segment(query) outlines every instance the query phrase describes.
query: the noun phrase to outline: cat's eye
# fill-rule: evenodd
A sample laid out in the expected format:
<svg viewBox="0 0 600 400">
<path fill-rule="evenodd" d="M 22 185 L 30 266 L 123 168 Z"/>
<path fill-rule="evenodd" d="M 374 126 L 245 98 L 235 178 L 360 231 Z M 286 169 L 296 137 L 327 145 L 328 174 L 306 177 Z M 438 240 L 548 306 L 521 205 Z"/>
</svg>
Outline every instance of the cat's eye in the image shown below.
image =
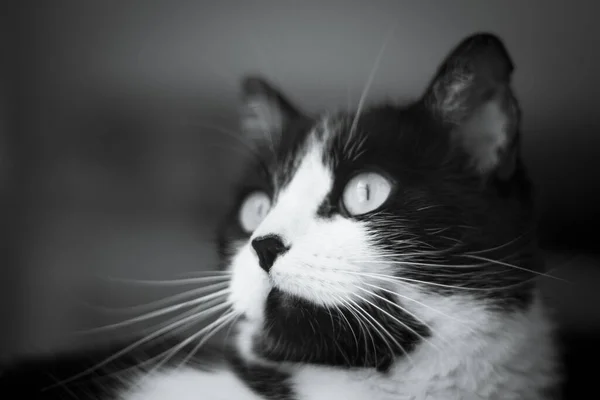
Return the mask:
<svg viewBox="0 0 600 400">
<path fill-rule="evenodd" d="M 390 196 L 392 189 L 392 184 L 387 178 L 380 174 L 375 172 L 363 172 L 351 178 L 344 189 L 342 199 L 344 209 L 352 216 L 361 215 L 375 210 L 381 206 Z"/>
<path fill-rule="evenodd" d="M 239 222 L 243 230 L 249 233 L 253 232 L 260 224 L 266 216 L 270 209 L 271 205 L 271 199 L 265 192 L 257 191 L 249 194 L 243 201 L 239 210 Z"/>
</svg>

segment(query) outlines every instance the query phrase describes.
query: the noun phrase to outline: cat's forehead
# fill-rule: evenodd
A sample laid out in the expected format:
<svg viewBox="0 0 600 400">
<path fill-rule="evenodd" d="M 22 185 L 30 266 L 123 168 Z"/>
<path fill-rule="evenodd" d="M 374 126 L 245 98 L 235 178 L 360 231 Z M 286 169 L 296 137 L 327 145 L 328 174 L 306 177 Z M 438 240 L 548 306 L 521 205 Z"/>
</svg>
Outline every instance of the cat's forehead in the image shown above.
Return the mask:
<svg viewBox="0 0 600 400">
<path fill-rule="evenodd" d="M 415 116 L 404 109 L 385 106 L 369 108 L 358 114 L 353 112 L 325 113 L 314 119 L 309 123 L 295 127 L 284 133 L 274 153 L 275 155 L 270 167 L 274 185 L 277 190 L 287 186 L 295 175 L 303 160 L 318 153 L 322 167 L 331 171 L 335 180 L 342 181 L 357 170 L 372 167 L 378 167 L 392 173 L 397 166 L 410 162 L 416 167 L 415 147 L 413 142 L 427 140 L 427 136 L 422 134 L 417 125 Z"/>
<path fill-rule="evenodd" d="M 343 135 L 344 129 L 343 123 L 345 119 L 343 115 L 335 116 L 324 114 L 310 122 L 288 132 L 283 136 L 276 149 L 273 149 L 274 157 L 270 167 L 274 185 L 276 190 L 280 190 L 289 185 L 291 181 L 297 174 L 299 169 L 302 164 L 310 164 L 314 167 L 318 166 L 322 169 L 327 168 L 327 159 L 326 154 L 329 150 L 328 145 L 335 137 L 339 137 Z"/>
</svg>

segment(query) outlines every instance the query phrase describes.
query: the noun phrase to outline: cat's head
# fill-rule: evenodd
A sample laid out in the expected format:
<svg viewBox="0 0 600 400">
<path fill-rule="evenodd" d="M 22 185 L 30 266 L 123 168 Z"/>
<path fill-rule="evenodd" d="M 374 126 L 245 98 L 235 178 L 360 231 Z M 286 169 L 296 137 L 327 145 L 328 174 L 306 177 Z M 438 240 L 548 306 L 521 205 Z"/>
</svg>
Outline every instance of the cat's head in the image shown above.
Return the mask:
<svg viewBox="0 0 600 400">
<path fill-rule="evenodd" d="M 232 272 L 230 300 L 235 310 L 243 315 L 237 340 L 241 352 L 259 359 L 385 369 L 397 359 L 446 329 L 457 329 L 444 314 L 477 309 L 484 314 L 519 312 L 531 302 L 533 260 L 531 193 L 519 156 L 519 108 L 510 86 L 513 65 L 503 43 L 491 34 L 478 34 L 465 39 L 448 56 L 419 100 L 404 106 L 376 105 L 354 112 L 310 116 L 304 113 L 275 88 L 260 78 L 246 78 L 243 83 L 244 105 L 241 121 L 243 135 L 254 142 L 257 156 L 240 185 L 239 198 L 221 236 L 225 267 Z"/>
</svg>

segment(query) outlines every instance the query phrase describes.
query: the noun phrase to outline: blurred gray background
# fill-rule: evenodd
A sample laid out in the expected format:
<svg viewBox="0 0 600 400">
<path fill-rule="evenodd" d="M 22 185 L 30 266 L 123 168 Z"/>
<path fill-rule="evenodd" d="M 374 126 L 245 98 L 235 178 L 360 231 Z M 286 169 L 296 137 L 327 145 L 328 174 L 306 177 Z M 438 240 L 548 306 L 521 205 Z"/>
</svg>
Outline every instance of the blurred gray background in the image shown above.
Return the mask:
<svg viewBox="0 0 600 400">
<path fill-rule="evenodd" d="M 600 85 L 599 27 L 593 1 L 319 1 L 35 1 L 23 0 L 2 8 L 4 62 L 0 149 L 0 173 L 4 219 L 0 292 L 2 324 L 0 352 L 46 351 L 79 343 L 68 333 L 86 326 L 98 326 L 118 317 L 96 312 L 82 302 L 118 305 L 138 304 L 166 295 L 158 289 L 110 284 L 97 277 L 126 277 L 134 279 L 164 279 L 192 271 L 215 268 L 216 260 L 211 241 L 215 225 L 229 204 L 231 187 L 248 153 L 235 137 L 239 78 L 246 73 L 260 73 L 278 85 L 307 110 L 355 107 L 386 35 L 393 25 L 396 29 L 384 55 L 369 94 L 369 100 L 408 100 L 418 97 L 444 56 L 463 37 L 481 29 L 501 35 L 516 62 L 515 87 L 524 111 L 524 153 L 532 175 L 538 187 L 543 238 L 551 263 L 569 276 L 584 277 L 592 289 L 598 280 L 596 248 L 600 178 L 600 119 L 597 114 Z M 594 293 L 550 281 L 551 290 L 565 319 L 580 325 L 600 324 Z"/>
</svg>

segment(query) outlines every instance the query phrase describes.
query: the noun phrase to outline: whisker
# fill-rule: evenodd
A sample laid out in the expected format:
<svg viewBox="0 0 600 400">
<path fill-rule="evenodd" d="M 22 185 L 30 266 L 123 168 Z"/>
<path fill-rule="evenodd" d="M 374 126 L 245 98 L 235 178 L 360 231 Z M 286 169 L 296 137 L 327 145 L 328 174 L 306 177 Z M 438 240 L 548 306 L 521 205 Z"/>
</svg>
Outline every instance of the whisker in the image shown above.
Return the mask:
<svg viewBox="0 0 600 400">
<path fill-rule="evenodd" d="M 413 257 L 426 257 L 445 256 L 450 255 L 452 251 L 461 247 L 462 243 L 456 243 L 449 247 L 444 248 L 440 249 L 431 249 L 420 251 L 415 251 L 414 246 L 409 247 L 404 251 L 400 253 L 403 259 L 407 259 Z M 398 254 L 398 250 L 394 250 L 394 252 L 389 254 L 384 252 L 379 256 L 375 259 L 382 259 L 389 260 L 387 259 L 397 260 L 399 256 Z"/>
<path fill-rule="evenodd" d="M 353 336 L 355 340 L 356 347 L 356 351 L 358 352 L 359 346 L 358 342 L 358 338 L 350 322 L 347 318 L 344 313 L 340 308 L 339 306 L 335 305 L 334 307 L 339 315 L 341 315 L 349 329 L 350 329 Z"/>
<path fill-rule="evenodd" d="M 434 269 L 418 270 L 418 272 L 412 270 L 412 275 L 418 274 L 418 276 L 425 278 L 429 277 L 438 278 L 442 277 L 449 278 L 456 280 L 461 279 L 466 281 L 469 278 L 480 278 L 484 276 L 486 277 L 504 274 L 506 273 L 506 271 L 498 270 L 482 271 L 469 268 L 461 269 L 459 266 L 459 271 L 448 271 L 453 265 L 447 265 L 443 266 L 441 265 Z M 337 272 L 347 272 L 345 269 L 338 269 Z M 359 263 L 349 263 L 352 265 L 362 265 Z M 401 279 L 411 279 L 407 277 L 405 278 L 398 278 Z M 369 264 L 363 262 L 362 264 Z"/>
<path fill-rule="evenodd" d="M 415 334 L 422 339 L 425 339 L 418 334 L 413 330 L 403 323 L 397 318 L 387 312 L 380 307 L 375 304 L 367 299 L 357 294 L 353 294 L 363 301 L 369 304 L 373 307 L 386 315 L 410 330 Z M 408 352 L 405 350 L 403 346 L 401 346 L 394 338 L 394 341 L 399 348 L 401 349 L 404 354 L 408 356 Z M 379 322 L 378 325 L 380 325 Z"/>
<path fill-rule="evenodd" d="M 378 264 L 385 263 L 394 265 L 417 266 L 436 268 L 447 268 L 451 267 L 456 268 L 480 268 L 489 265 L 489 263 L 471 264 L 441 264 L 412 261 L 408 260 L 404 261 L 389 259 L 372 259 L 370 260 L 350 260 L 354 263 L 371 264 Z"/>
<path fill-rule="evenodd" d="M 148 372 L 143 369 L 145 366 L 151 364 L 162 357 L 171 350 L 169 349 L 158 354 L 140 361 L 134 365 L 124 368 L 118 370 L 100 377 L 100 378 L 109 377 L 117 377 L 133 370 L 137 370 L 141 373 L 145 374 Z M 147 334 L 150 334 L 156 330 L 171 325 L 179 320 L 189 316 L 196 315 L 202 310 L 204 305 L 193 308 L 193 309 L 176 316 L 178 317 L 171 318 L 167 321 L 156 325 L 152 328 L 142 330 L 142 332 L 147 331 Z M 194 320 L 173 329 L 169 332 L 169 336 L 177 337 L 178 334 L 188 329 L 198 321 Z M 217 302 L 213 302 L 213 304 L 221 304 L 223 300 L 217 300 Z"/>
<path fill-rule="evenodd" d="M 221 297 L 223 297 L 229 293 L 229 289 L 224 289 L 214 293 L 192 300 L 181 303 L 151 312 L 145 314 L 137 317 L 111 324 L 74 333 L 86 334 L 103 332 L 109 330 L 116 329 L 151 319 L 191 306 L 199 304 Z"/>
<path fill-rule="evenodd" d="M 498 246 L 493 247 L 482 250 L 474 251 L 470 251 L 465 254 L 469 254 L 473 255 L 489 253 L 495 251 L 496 251 L 509 246 L 517 242 L 522 239 L 525 239 L 527 236 L 527 234 L 522 234 L 507 242 Z"/>
<path fill-rule="evenodd" d="M 384 332 L 404 354 L 410 361 L 410 357 L 403 347 L 383 325 L 373 317 L 366 312 L 361 306 L 352 300 L 348 299 L 349 302 L 348 305 L 352 304 L 362 315 L 366 317 L 365 320 L 372 326 L 375 331 L 384 341 L 393 356 L 396 354 L 389 342 L 384 338 L 383 334 Z M 376 324 L 379 328 L 378 330 L 375 324 Z"/>
<path fill-rule="evenodd" d="M 410 356 L 406 351 L 402 345 L 395 339 L 387 329 L 372 316 L 365 311 L 362 307 L 355 302 L 355 305 L 364 312 L 365 312 L 368 318 L 369 318 L 380 327 L 380 328 L 396 345 L 403 353 L 412 364 L 413 362 Z M 395 353 L 392 349 L 392 357 L 393 355 L 394 357 Z"/>
<path fill-rule="evenodd" d="M 360 97 L 356 113 L 352 122 L 347 143 L 351 140 L 356 129 L 359 118 L 363 110 L 365 101 L 374 79 L 388 44 L 392 37 L 395 30 L 395 25 L 389 32 L 382 45 L 377 55 L 374 63 L 369 74 L 366 82 Z"/>
<path fill-rule="evenodd" d="M 360 313 L 357 314 L 358 311 L 353 305 L 360 308 L 359 304 L 356 304 L 350 299 L 334 295 L 335 298 L 343 304 L 345 304 L 348 310 L 353 316 L 359 324 L 359 328 L 360 328 L 363 334 L 365 346 L 365 367 L 368 359 L 366 352 L 368 347 L 367 335 L 371 338 L 371 342 L 373 347 L 374 354 L 377 354 L 375 342 L 374 338 L 370 331 L 366 325 L 364 319 L 360 317 Z M 347 322 L 354 336 L 357 348 L 358 350 L 358 339 L 350 323 L 344 314 L 340 311 L 343 317 Z M 393 351 L 391 347 L 384 337 L 379 332 L 379 336 L 381 336 L 385 343 L 393 354 Z M 329 313 L 331 320 L 333 327 L 333 319 L 331 313 Z M 371 325 L 370 321 L 366 320 Z M 334 288 L 332 284 L 329 285 Z"/>
<path fill-rule="evenodd" d="M 460 286 L 442 284 L 435 282 L 431 282 L 415 279 L 375 273 L 365 273 L 350 271 L 346 271 L 347 273 L 365 276 L 390 282 L 398 283 L 403 282 L 408 284 L 412 283 L 416 284 L 420 284 L 460 290 L 478 292 L 490 292 L 509 289 L 534 281 L 536 278 L 519 282 L 517 284 L 499 287 L 485 288 L 480 288 Z"/>
<path fill-rule="evenodd" d="M 79 400 L 79 398 L 70 388 L 65 385 L 63 388 L 64 391 L 71 397 L 76 400 Z M 60 381 L 55 375 L 51 373 L 47 373 L 47 374 L 57 385 Z"/>
<path fill-rule="evenodd" d="M 387 293 L 401 297 L 403 299 L 413 302 L 422 306 L 443 316 L 456 321 L 462 324 L 466 324 L 466 321 L 464 321 L 455 317 L 442 312 L 426 304 L 413 299 L 409 297 L 385 288 L 367 283 L 364 283 L 368 286 L 387 292 Z"/>
<path fill-rule="evenodd" d="M 137 280 L 122 278 L 114 278 L 112 277 L 106 278 L 114 282 L 126 283 L 131 284 L 149 286 L 177 286 L 195 284 L 206 283 L 211 282 L 228 281 L 230 278 L 230 276 L 209 276 L 205 277 L 189 278 L 182 279 L 160 280 Z"/>
<path fill-rule="evenodd" d="M 191 271 L 183 272 L 177 275 L 180 276 L 199 276 L 207 274 L 210 275 L 217 275 L 221 274 L 224 275 L 231 275 L 234 273 L 230 270 L 195 270 Z"/>
<path fill-rule="evenodd" d="M 198 278 L 207 277 L 205 276 L 214 277 L 220 277 L 218 276 L 227 277 L 231 277 L 233 273 L 227 270 L 221 271 L 191 271 L 179 273 L 175 275 L 177 279 Z"/>
<path fill-rule="evenodd" d="M 192 315 L 196 314 L 199 312 L 227 301 L 223 299 L 223 296 L 206 302 L 186 311 L 169 318 L 165 321 L 156 324 L 151 327 L 147 327 L 140 330 L 140 332 L 146 334 L 150 334 L 156 330 L 173 323 L 177 321 L 182 318 Z M 176 336 L 179 334 L 185 333 L 185 331 L 197 321 L 193 321 L 188 324 L 175 328 L 170 332 L 169 336 Z"/>
<path fill-rule="evenodd" d="M 168 298 L 161 299 L 144 304 L 122 308 L 114 308 L 100 307 L 101 311 L 117 314 L 131 313 L 136 314 L 142 312 L 149 312 L 146 310 L 161 308 L 168 305 L 173 302 L 182 300 L 188 297 L 198 295 L 214 289 L 226 288 L 229 283 L 225 282 L 223 283 L 213 284 L 190 290 L 167 297 Z M 95 308 L 100 308 L 96 306 L 92 306 Z"/>
<path fill-rule="evenodd" d="M 344 359 L 344 360 L 348 366 L 352 365 L 352 363 L 347 353 L 341 346 L 338 341 L 334 340 L 333 343 L 334 345 L 337 349 L 339 353 Z"/>
<path fill-rule="evenodd" d="M 367 318 L 367 314 L 363 310 L 359 311 L 355 306 L 359 308 L 357 304 L 353 301 L 347 298 L 339 298 L 350 310 L 353 310 L 358 321 L 361 321 L 364 325 L 364 332 L 366 332 L 371 339 L 371 342 L 373 350 L 373 354 L 377 355 L 375 340 L 372 334 L 370 329 L 368 328 L 367 323 L 372 326 L 374 330 L 382 339 L 384 343 L 389 349 L 393 355 L 393 350 L 391 346 L 388 342 L 386 338 L 382 336 L 382 335 Z M 366 334 L 365 336 L 365 363 L 367 362 L 366 351 L 367 347 Z"/>
<path fill-rule="evenodd" d="M 60 385 L 66 384 L 82 377 L 101 368 L 106 365 L 131 351 L 136 348 L 152 340 L 161 336 L 174 329 L 192 321 L 197 320 L 202 316 L 211 314 L 231 305 L 228 303 L 222 303 L 218 305 L 181 319 L 171 324 L 153 332 L 153 333 L 137 341 L 107 358 L 101 362 L 71 377 L 42 389 L 42 391 L 48 390 Z"/>
<path fill-rule="evenodd" d="M 167 351 L 168 353 L 160 362 L 156 364 L 150 372 L 150 374 L 158 370 L 173 357 L 180 351 L 192 342 L 206 333 L 211 331 L 214 327 L 216 325 L 223 323 L 223 319 L 234 314 L 226 311 L 224 315 L 220 316 L 217 320 L 209 324 L 195 333 L 191 335 L 180 343 L 171 349 Z M 184 365 L 188 361 L 182 363 L 179 365 Z"/>
<path fill-rule="evenodd" d="M 354 263 L 371 264 L 377 264 L 384 263 L 396 265 L 415 266 L 420 266 L 434 268 L 442 268 L 448 270 L 449 268 L 471 270 L 477 268 L 487 267 L 494 264 L 506 266 L 525 271 L 538 276 L 538 277 L 543 276 L 563 281 L 567 283 L 571 283 L 569 281 L 547 274 L 546 274 L 512 264 L 510 264 L 503 260 L 494 260 L 478 256 L 474 256 L 466 254 L 459 256 L 477 259 L 485 263 L 469 264 L 441 264 L 412 261 L 402 261 L 392 260 L 386 261 L 364 260 L 353 260 Z M 421 270 L 418 274 L 425 276 L 434 276 L 438 277 L 443 276 L 452 277 L 461 277 L 464 275 L 468 276 L 472 273 L 466 270 L 466 272 L 446 274 L 442 275 L 441 272 L 433 270 L 434 271 Z M 505 273 L 505 271 L 497 270 L 498 271 L 477 272 L 477 274 L 481 274 L 485 273 L 487 276 L 496 274 L 497 275 Z M 507 259 L 517 255 L 507 256 L 506 259 Z"/>
<path fill-rule="evenodd" d="M 397 304 L 376 293 L 363 288 L 359 286 L 355 285 L 355 287 L 367 293 L 368 295 L 373 296 L 388 303 L 399 309 L 400 311 L 405 312 L 411 316 L 424 325 L 433 332 L 435 331 L 427 324 L 414 314 Z M 408 325 L 381 308 L 367 299 L 366 298 L 362 300 L 365 301 L 377 308 L 391 318 L 409 330 L 418 337 L 427 342 L 439 352 L 443 353 L 443 351 L 436 346 L 433 342 L 426 338 L 421 335 Z"/>
<path fill-rule="evenodd" d="M 489 263 L 500 265 L 516 269 L 531 273 L 541 277 L 551 278 L 566 283 L 571 284 L 571 282 L 562 278 L 557 277 L 546 273 L 536 271 L 523 267 L 505 262 L 484 257 L 468 254 L 462 256 L 475 259 L 485 261 Z"/>
<path fill-rule="evenodd" d="M 351 313 L 354 318 L 358 323 L 360 331 L 364 339 L 365 351 L 365 367 L 367 362 L 367 351 L 368 345 L 367 336 L 370 336 L 374 348 L 375 348 L 374 339 L 367 328 L 359 315 L 351 308 L 349 308 L 347 302 L 343 298 L 333 295 L 337 300 L 348 307 L 348 311 Z M 358 350 L 358 339 L 357 342 L 356 340 Z"/>
<path fill-rule="evenodd" d="M 209 331 L 205 336 L 193 349 L 183 360 L 180 365 L 186 365 L 189 361 L 207 341 L 229 323 L 235 321 L 240 315 L 233 311 L 229 311 L 207 327 Z"/>
</svg>

